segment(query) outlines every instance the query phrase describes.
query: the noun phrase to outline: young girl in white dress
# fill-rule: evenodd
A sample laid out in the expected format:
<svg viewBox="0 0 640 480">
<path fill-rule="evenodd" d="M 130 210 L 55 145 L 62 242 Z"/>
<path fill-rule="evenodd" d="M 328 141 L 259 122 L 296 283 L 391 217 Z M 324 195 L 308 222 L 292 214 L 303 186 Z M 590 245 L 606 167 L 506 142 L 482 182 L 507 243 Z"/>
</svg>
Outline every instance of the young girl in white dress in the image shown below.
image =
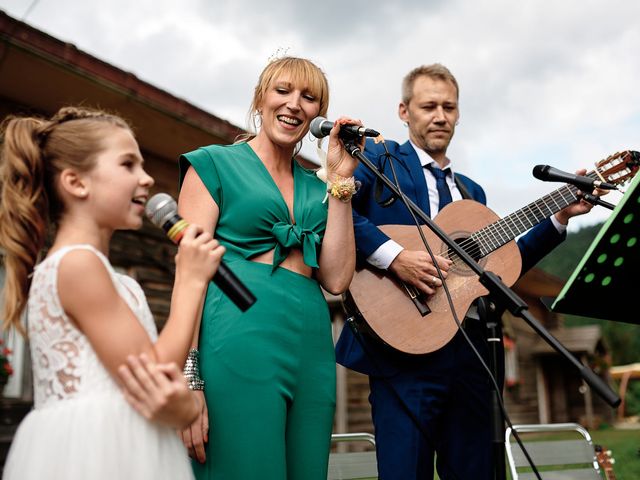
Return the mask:
<svg viewBox="0 0 640 480">
<path fill-rule="evenodd" d="M 4 479 L 140 479 L 188 479 L 193 477 L 186 453 L 174 429 L 184 427 L 194 420 L 200 409 L 176 364 L 182 365 L 186 359 L 204 292 L 225 251 L 216 241 L 193 225 L 187 229 L 178 251 L 172 304 L 180 308 L 173 308 L 159 337 L 142 289 L 132 278 L 116 273 L 107 259 L 111 236 L 116 229 L 139 229 L 153 179 L 145 172 L 139 148 L 128 125 L 117 116 L 87 109 L 63 108 L 49 120 L 13 117 L 4 122 L 0 174 L 0 245 L 4 250 L 6 274 L 3 311 L 4 326 L 24 330 L 20 322 L 21 314 L 26 308 L 27 332 L 31 350 L 34 381 L 34 408 L 18 428 L 4 470 Z M 37 264 L 50 226 L 55 227 L 55 237 L 46 257 Z"/>
</svg>

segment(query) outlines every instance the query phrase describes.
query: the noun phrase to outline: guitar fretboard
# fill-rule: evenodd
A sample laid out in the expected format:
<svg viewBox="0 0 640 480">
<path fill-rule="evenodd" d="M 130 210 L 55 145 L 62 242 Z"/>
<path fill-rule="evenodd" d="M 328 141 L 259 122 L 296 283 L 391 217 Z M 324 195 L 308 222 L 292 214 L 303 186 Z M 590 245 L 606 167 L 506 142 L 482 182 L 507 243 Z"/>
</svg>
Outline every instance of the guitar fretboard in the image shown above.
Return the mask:
<svg viewBox="0 0 640 480">
<path fill-rule="evenodd" d="M 480 258 L 485 256 L 499 248 L 564 208 L 578 200 L 578 188 L 572 185 L 565 185 L 520 209 L 472 234 L 470 238 L 479 249 Z M 585 176 L 595 179 L 599 178 L 595 172 L 591 172 Z"/>
</svg>

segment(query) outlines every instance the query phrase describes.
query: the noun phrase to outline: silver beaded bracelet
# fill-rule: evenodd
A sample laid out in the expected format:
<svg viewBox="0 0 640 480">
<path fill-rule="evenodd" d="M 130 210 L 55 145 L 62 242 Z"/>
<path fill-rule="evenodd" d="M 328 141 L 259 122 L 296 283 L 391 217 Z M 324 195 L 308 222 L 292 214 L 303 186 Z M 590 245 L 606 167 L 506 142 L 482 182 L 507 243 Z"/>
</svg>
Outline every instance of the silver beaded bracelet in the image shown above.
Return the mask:
<svg viewBox="0 0 640 480">
<path fill-rule="evenodd" d="M 200 378 L 199 355 L 199 351 L 193 347 L 189 352 L 184 366 L 183 373 L 187 381 L 188 388 L 192 390 L 204 390 L 205 381 Z"/>
</svg>

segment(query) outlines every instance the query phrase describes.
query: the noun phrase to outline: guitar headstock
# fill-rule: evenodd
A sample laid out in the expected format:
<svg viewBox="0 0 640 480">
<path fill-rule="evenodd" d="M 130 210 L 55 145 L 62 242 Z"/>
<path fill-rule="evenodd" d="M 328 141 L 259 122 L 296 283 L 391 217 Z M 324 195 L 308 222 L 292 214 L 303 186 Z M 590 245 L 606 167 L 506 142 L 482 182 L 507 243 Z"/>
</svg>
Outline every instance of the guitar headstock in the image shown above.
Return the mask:
<svg viewBox="0 0 640 480">
<path fill-rule="evenodd" d="M 595 173 L 603 182 L 619 185 L 634 177 L 640 167 L 640 152 L 636 151 L 629 150 L 618 152 L 596 163 Z"/>
<path fill-rule="evenodd" d="M 615 475 L 613 471 L 613 464 L 615 463 L 615 459 L 612 456 L 612 452 L 601 445 L 596 444 L 594 447 L 597 462 L 603 471 L 605 475 L 605 479 L 610 480 L 615 480 Z"/>
</svg>

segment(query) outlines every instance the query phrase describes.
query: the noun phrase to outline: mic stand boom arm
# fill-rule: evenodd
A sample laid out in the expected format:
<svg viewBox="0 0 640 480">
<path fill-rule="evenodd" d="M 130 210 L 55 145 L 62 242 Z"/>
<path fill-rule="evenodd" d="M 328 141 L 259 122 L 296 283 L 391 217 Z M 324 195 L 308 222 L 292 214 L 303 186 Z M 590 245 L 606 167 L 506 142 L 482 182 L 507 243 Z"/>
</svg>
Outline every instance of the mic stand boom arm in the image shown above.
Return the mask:
<svg viewBox="0 0 640 480">
<path fill-rule="evenodd" d="M 487 288 L 496 301 L 509 310 L 512 314 L 525 320 L 536 333 L 541 337 L 555 350 L 573 364 L 585 381 L 612 407 L 617 407 L 621 401 L 620 397 L 608 387 L 608 385 L 589 368 L 584 365 L 555 338 L 545 328 L 528 310 L 527 304 L 514 292 L 501 281 L 499 277 L 492 272 L 486 271 L 455 242 L 443 231 L 410 199 L 400 192 L 391 180 L 379 171 L 373 163 L 364 155 L 356 144 L 354 139 L 343 139 L 345 147 L 350 155 L 358 160 L 380 180 L 398 198 L 402 197 L 413 212 L 420 219 L 452 250 L 471 268 L 478 277 L 481 284 Z"/>
</svg>

